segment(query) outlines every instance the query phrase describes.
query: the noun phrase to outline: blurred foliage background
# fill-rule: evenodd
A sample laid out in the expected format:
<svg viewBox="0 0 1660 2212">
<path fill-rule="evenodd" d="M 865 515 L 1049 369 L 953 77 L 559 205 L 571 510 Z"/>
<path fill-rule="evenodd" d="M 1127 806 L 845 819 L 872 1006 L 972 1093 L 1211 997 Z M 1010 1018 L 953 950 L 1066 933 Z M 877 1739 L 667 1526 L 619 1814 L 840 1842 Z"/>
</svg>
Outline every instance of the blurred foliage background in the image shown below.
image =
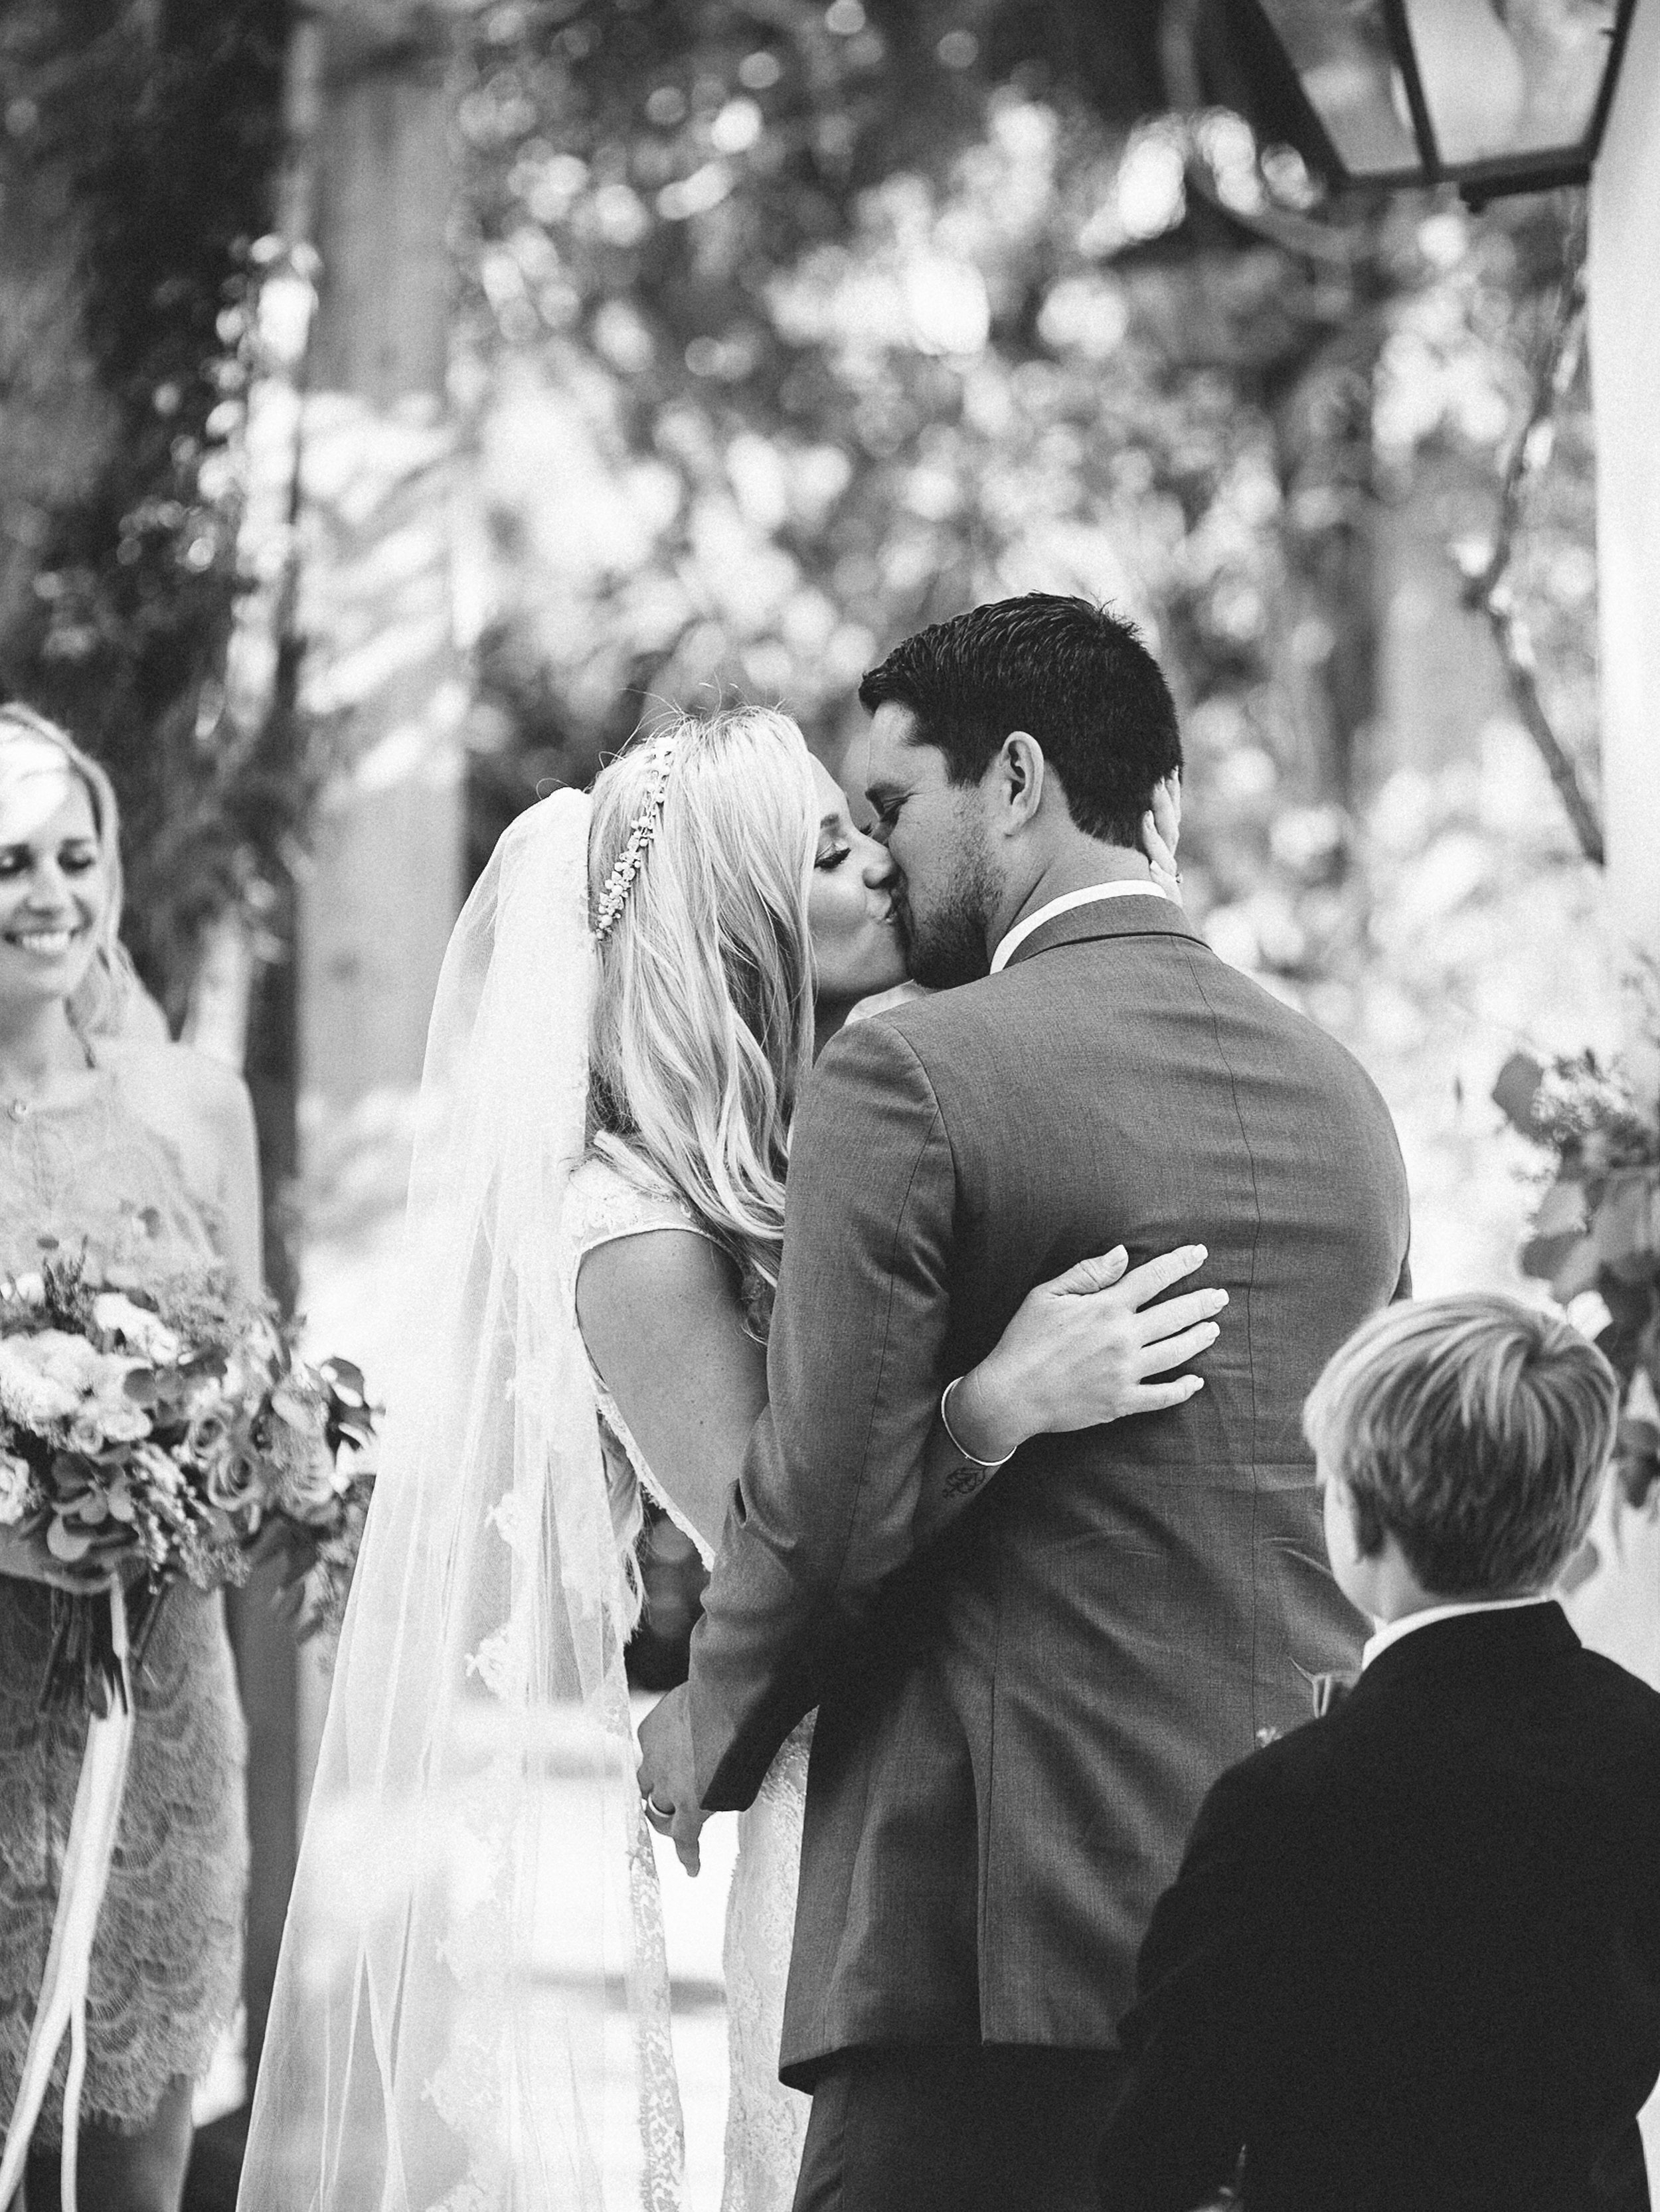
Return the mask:
<svg viewBox="0 0 1660 2212">
<path fill-rule="evenodd" d="M 24 0 L 0 17 L 0 684 L 62 721 L 112 769 L 125 809 L 130 873 L 128 935 L 144 975 L 176 1021 L 182 1017 L 204 925 L 232 902 L 263 908 L 298 805 L 283 777 L 257 773 L 249 734 L 228 727 L 222 674 L 235 581 L 235 476 L 228 453 L 245 383 L 251 246 L 268 227 L 289 11 L 279 0 L 153 7 L 93 0 Z"/>
<path fill-rule="evenodd" d="M 1189 746 L 1189 902 L 1217 948 L 1348 1039 L 1377 1073 L 1404 1126 L 1432 1283 L 1506 1274 L 1520 1204 L 1485 1091 L 1510 1049 L 1597 1042 L 1613 1018 L 1595 929 L 1598 878 L 1541 759 L 1542 733 L 1595 823 L 1596 722 L 1590 431 L 1577 328 L 1578 196 L 1501 203 L 1478 218 L 1442 200 L 1326 206 L 1293 154 L 1257 143 L 1233 112 L 1226 47 L 1184 0 L 1088 9 L 1055 0 L 508 0 L 451 9 L 457 177 L 453 400 L 472 456 L 456 568 L 477 694 L 469 731 L 471 863 L 544 778 L 581 779 L 658 703 L 740 692 L 784 702 L 835 765 L 857 731 L 856 678 L 898 635 L 977 599 L 1039 586 L 1106 597 L 1140 621 L 1177 689 Z M 281 162 L 285 0 L 15 0 L 0 23 L 0 683 L 63 717 L 112 764 L 129 814 L 133 949 L 175 1024 L 184 1018 L 213 919 L 237 908 L 281 963 L 284 902 L 325 748 L 234 724 L 222 668 L 239 580 L 243 421 L 256 286 Z"/>
</svg>

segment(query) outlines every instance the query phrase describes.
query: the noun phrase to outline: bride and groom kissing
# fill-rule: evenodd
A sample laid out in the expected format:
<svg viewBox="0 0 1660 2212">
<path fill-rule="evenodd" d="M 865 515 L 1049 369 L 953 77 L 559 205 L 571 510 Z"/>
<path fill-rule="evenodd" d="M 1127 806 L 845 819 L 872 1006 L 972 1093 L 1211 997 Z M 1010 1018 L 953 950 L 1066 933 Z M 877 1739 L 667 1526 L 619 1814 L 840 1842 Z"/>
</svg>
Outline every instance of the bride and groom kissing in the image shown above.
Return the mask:
<svg viewBox="0 0 1660 2212">
<path fill-rule="evenodd" d="M 864 682 L 868 841 L 784 717 L 750 711 L 677 725 L 513 826 L 458 927 L 435 1009 L 411 1195 L 404 1366 L 345 1630 L 260 2074 L 242 2203 L 262 2207 L 678 2204 L 679 2142 L 660 1911 L 639 1804 L 692 1865 L 708 1814 L 741 1814 L 726 1949 L 733 2057 L 726 2202 L 732 2212 L 1086 2203 L 1140 1941 L 1208 1784 L 1262 1737 L 1304 1717 L 1310 1677 L 1354 1661 L 1359 1625 L 1326 1572 L 1300 1407 L 1315 1376 L 1360 1319 L 1408 1288 L 1406 1178 L 1383 1103 L 1343 1049 L 1212 954 L 1181 913 L 1173 869 L 1180 738 L 1164 679 L 1128 625 L 1085 602 L 1037 594 L 976 609 L 904 641 Z M 647 1494 L 691 1533 L 713 1565 L 687 1680 L 643 1722 L 635 1810 L 621 1650 L 639 1602 L 633 1550 Z"/>
</svg>

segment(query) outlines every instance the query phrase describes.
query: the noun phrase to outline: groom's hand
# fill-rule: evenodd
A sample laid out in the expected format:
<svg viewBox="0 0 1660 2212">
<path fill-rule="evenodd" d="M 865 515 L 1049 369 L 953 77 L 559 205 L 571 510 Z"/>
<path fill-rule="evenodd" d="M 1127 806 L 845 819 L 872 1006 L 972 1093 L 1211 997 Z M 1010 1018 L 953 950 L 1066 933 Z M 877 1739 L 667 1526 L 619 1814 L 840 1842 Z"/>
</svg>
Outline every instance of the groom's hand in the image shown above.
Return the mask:
<svg viewBox="0 0 1660 2212">
<path fill-rule="evenodd" d="M 669 1835 L 687 1873 L 696 1876 L 700 1868 L 699 1836 L 707 1815 L 697 1801 L 688 1693 L 683 1686 L 667 1693 L 642 1721 L 639 1732 L 642 1756 L 638 1783 L 646 1802 L 648 1819 L 659 1832 Z"/>
</svg>

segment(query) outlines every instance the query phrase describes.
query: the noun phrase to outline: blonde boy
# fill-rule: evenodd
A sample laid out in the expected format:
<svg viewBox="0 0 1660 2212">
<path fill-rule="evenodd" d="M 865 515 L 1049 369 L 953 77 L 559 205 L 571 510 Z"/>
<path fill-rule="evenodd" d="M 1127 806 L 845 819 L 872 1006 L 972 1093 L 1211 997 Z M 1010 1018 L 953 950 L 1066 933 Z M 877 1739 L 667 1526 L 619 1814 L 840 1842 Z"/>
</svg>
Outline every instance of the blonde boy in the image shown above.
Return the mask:
<svg viewBox="0 0 1660 2212">
<path fill-rule="evenodd" d="M 1205 1800 L 1177 1879 L 1158 1904 L 1138 1964 L 1138 2002 L 1121 2029 L 1133 2068 L 1101 2147 L 1102 2203 L 1115 2212 L 1184 2212 L 1231 2181 L 1250 2212 L 1596 2212 L 1649 2205 L 1635 2117 L 1660 2072 L 1660 1695 L 1581 1645 L 1551 1590 L 1587 1528 L 1613 1441 L 1618 1389 L 1607 1360 L 1560 1320 L 1505 1297 L 1484 1294 L 1394 1306 L 1363 1325 L 1331 1359 L 1308 1400 L 1304 1420 L 1323 1488 L 1327 1544 L 1337 1583 L 1374 1625 L 1358 1683 L 1327 1714 L 1223 1775 Z"/>
</svg>

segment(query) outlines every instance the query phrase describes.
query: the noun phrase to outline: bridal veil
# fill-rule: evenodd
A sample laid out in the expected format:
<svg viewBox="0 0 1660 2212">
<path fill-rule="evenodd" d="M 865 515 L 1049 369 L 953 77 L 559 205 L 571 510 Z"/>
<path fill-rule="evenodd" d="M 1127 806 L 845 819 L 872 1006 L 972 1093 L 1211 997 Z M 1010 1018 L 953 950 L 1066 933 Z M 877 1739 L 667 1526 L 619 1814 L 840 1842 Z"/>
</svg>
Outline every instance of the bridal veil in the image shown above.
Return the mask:
<svg viewBox="0 0 1660 2212">
<path fill-rule="evenodd" d="M 680 2205 L 680 2116 L 668 2045 L 667 1990 L 654 1869 L 640 1810 L 623 1656 L 629 1616 L 600 1455 L 593 1383 L 577 1333 L 560 1231 L 564 1188 L 584 1150 L 593 946 L 587 923 L 587 798 L 562 791 L 511 826 L 455 927 L 432 1016 L 409 1200 L 399 1358 L 390 1384 L 380 1472 L 344 1629 L 259 2071 L 240 2201 L 244 2212 L 578 2212 Z"/>
</svg>

